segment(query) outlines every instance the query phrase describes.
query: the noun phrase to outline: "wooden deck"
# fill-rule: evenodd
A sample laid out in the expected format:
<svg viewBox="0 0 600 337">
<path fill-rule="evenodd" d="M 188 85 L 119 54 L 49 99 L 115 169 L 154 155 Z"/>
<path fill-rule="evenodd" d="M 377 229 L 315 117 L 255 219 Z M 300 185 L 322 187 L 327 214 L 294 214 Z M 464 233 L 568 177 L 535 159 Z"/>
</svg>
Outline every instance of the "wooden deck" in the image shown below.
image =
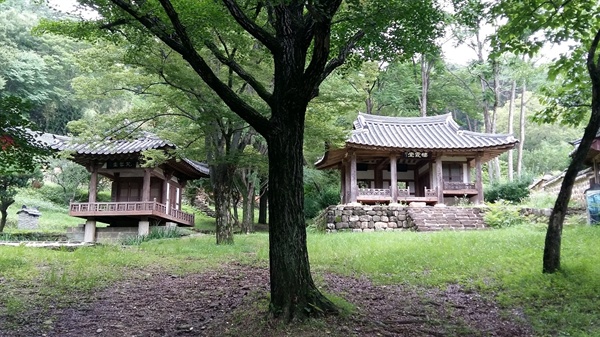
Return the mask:
<svg viewBox="0 0 600 337">
<path fill-rule="evenodd" d="M 391 188 L 383 189 L 361 188 L 358 190 L 357 201 L 366 204 L 387 204 L 391 202 Z M 424 192 L 424 196 L 416 196 L 410 193 L 410 189 L 398 189 L 397 196 L 397 202 L 407 204 L 413 202 L 424 202 L 428 205 L 435 205 L 438 201 L 436 189 L 431 189 L 425 188 Z M 456 196 L 472 196 L 478 194 L 474 184 L 468 183 L 451 183 L 445 182 L 444 185 L 443 195 L 451 197 Z"/>
<path fill-rule="evenodd" d="M 135 218 L 148 217 L 171 222 L 187 226 L 194 226 L 195 218 L 193 214 L 189 214 L 175 209 L 167 209 L 166 205 L 153 201 L 146 202 L 105 202 L 83 203 L 70 203 L 69 216 L 84 218 L 97 218 L 108 219 L 112 217 L 124 217 Z"/>
</svg>

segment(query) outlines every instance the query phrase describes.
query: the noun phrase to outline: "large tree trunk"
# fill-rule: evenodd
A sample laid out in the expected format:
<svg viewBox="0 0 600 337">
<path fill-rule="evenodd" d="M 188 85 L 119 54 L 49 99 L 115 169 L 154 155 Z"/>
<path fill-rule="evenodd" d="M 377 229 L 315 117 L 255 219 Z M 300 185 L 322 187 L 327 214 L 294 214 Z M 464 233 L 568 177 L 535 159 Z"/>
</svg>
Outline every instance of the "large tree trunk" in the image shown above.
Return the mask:
<svg viewBox="0 0 600 337">
<path fill-rule="evenodd" d="M 513 129 L 513 125 L 514 111 L 516 96 L 516 80 L 513 80 L 511 84 L 511 91 L 509 103 L 508 120 L 508 134 L 513 134 L 514 130 Z M 513 156 L 513 152 L 512 147 L 508 152 L 508 180 L 512 182 L 514 178 Z"/>
<path fill-rule="evenodd" d="M 216 225 L 216 244 L 234 244 L 233 231 L 233 221 L 230 212 L 231 206 L 233 181 L 235 170 L 235 166 L 227 163 L 221 163 L 210 166 L 210 177 L 213 188 L 215 201 Z"/>
<path fill-rule="evenodd" d="M 581 167 L 584 162 L 591 145 L 600 127 L 600 60 L 596 64 L 595 55 L 600 39 L 600 30 L 598 30 L 589 51 L 587 62 L 587 67 L 592 83 L 592 111 L 582 139 L 565 174 L 554 208 L 549 219 L 549 223 L 546 235 L 543 259 L 543 273 L 554 273 L 560 269 L 560 255 L 562 232 L 563 224 L 571 194 L 573 184 Z"/>
<path fill-rule="evenodd" d="M 304 122 L 304 112 L 301 107 L 294 107 L 291 101 L 289 104 L 281 104 L 287 109 L 297 109 L 289 112 L 274 111 L 273 115 L 279 118 L 272 119 L 273 127 L 268 139 L 269 175 L 269 238 L 271 301 L 270 307 L 273 314 L 287 321 L 308 316 L 318 316 L 338 311 L 334 305 L 318 291 L 314 283 L 310 271 L 306 240 L 306 228 L 304 216 L 303 173 L 303 155 L 302 151 Z"/>
</svg>

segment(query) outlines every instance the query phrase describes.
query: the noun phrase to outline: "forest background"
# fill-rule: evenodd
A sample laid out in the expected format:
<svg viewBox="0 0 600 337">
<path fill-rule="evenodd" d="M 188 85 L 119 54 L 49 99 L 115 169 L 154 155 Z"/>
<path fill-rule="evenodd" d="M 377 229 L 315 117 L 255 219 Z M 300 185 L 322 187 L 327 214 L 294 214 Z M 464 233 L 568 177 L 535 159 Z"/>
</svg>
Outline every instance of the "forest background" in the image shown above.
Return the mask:
<svg viewBox="0 0 600 337">
<path fill-rule="evenodd" d="M 0 91 L 0 97 L 18 97 L 28 103 L 27 118 L 42 131 L 58 134 L 88 137 L 101 133 L 113 137 L 129 136 L 141 132 L 150 131 L 177 144 L 181 155 L 201 161 L 235 163 L 232 191 L 234 205 L 243 204 L 242 228 L 246 231 L 252 230 L 255 196 L 266 193 L 266 145 L 261 137 L 227 109 L 215 96 L 197 83 L 197 79 L 177 69 L 181 60 L 162 49 L 132 49 L 100 40 L 75 39 L 46 32 L 38 27 L 42 19 L 48 22 L 74 18 L 74 12 L 66 13 L 35 1 L 8 0 L 0 4 Z M 472 7 L 468 22 L 461 13 L 448 13 L 448 28 L 434 46 L 411 57 L 383 62 L 366 62 L 357 66 L 352 62 L 337 71 L 322 84 L 320 95 L 309 104 L 304 151 L 306 164 L 305 168 L 306 216 L 311 217 L 339 194 L 339 181 L 334 172 L 315 171 L 312 165 L 324 152 L 324 144 L 342 144 L 358 112 L 392 116 L 429 116 L 450 113 L 464 129 L 492 133 L 513 133 L 520 141 L 519 147 L 489 164 L 486 185 L 515 180 L 531 182 L 533 178 L 561 172 L 569 164 L 570 142 L 581 137 L 582 129 L 578 124 L 584 117 L 557 116 L 557 103 L 549 98 L 563 87 L 560 76 L 549 77 L 549 57 L 505 54 L 492 57 L 491 37 L 494 33 L 494 17 L 481 8 Z M 70 177 L 58 177 L 49 170 L 47 175 L 56 182 L 67 179 L 72 184 L 85 184 L 85 172 L 63 159 L 53 159 L 48 167 L 61 167 L 60 172 L 73 172 Z M 230 150 L 220 153 L 208 145 L 208 138 Z M 156 153 L 148 153 L 148 160 L 162 160 Z M 65 189 L 65 201 L 77 197 Z M 230 207 L 232 212 L 237 212 L 237 207 Z"/>
</svg>

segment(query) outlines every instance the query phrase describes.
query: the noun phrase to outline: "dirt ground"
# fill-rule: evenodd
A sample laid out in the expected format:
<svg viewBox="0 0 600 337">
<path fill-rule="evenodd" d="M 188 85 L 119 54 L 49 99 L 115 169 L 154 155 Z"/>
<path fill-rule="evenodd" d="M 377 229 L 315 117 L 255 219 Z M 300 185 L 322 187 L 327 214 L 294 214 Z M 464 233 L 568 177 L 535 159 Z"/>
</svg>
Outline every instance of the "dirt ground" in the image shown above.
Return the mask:
<svg viewBox="0 0 600 337">
<path fill-rule="evenodd" d="M 475 293 L 467 292 L 455 285 L 443 290 L 395 286 L 375 285 L 366 279 L 346 277 L 330 274 L 317 274 L 318 282 L 326 292 L 345 299 L 355 306 L 354 314 L 288 325 L 283 325 L 267 317 L 268 269 L 232 264 L 210 272 L 180 276 L 165 274 L 147 274 L 121 282 L 87 297 L 81 298 L 65 307 L 51 306 L 30 310 L 18 321 L 0 325 L 0 337 L 39 336 L 73 337 L 88 336 L 309 336 L 533 336 L 531 329 L 525 322 L 524 315 L 517 310 L 502 310 L 494 303 Z"/>
</svg>

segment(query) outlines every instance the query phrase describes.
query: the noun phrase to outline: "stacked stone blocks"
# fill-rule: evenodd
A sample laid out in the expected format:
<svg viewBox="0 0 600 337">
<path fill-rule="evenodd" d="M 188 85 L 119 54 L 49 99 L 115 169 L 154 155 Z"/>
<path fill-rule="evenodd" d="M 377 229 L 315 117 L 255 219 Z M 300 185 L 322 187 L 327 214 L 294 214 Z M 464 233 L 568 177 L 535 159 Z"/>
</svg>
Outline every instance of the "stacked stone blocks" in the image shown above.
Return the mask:
<svg viewBox="0 0 600 337">
<path fill-rule="evenodd" d="M 480 208 L 468 207 L 410 207 L 402 206 L 342 205 L 328 207 L 326 214 L 326 232 L 346 231 L 361 232 L 386 231 L 403 231 L 407 230 L 420 231 L 454 230 L 485 229 L 483 218 L 484 211 Z"/>
</svg>

